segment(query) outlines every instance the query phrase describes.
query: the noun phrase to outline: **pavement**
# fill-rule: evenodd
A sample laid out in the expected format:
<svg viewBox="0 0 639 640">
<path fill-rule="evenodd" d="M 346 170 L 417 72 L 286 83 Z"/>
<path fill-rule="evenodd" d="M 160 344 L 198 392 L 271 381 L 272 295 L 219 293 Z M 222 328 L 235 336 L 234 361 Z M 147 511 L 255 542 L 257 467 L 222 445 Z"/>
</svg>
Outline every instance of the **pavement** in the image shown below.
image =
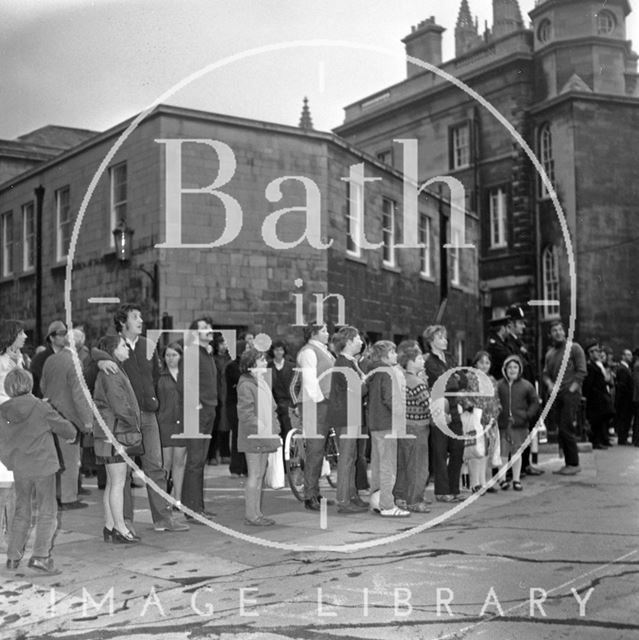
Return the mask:
<svg viewBox="0 0 639 640">
<path fill-rule="evenodd" d="M 412 514 L 410 518 L 390 519 L 368 513 L 342 516 L 329 506 L 325 529 L 318 513 L 306 511 L 287 488 L 265 491 L 263 512 L 277 521 L 274 527 L 260 528 L 243 525 L 243 479 L 231 478 L 225 465 L 206 468 L 206 509 L 217 513 L 212 526 L 194 525 L 185 533 L 155 533 L 143 489 L 135 489 L 137 533 L 143 537 L 139 545 L 115 545 L 102 542 L 102 494 L 90 480 L 84 484 L 92 490 L 86 510 L 60 512 L 60 526 L 53 554 L 61 575 L 39 576 L 25 566 L 13 573 L 0 566 L 0 638 L 13 640 L 33 638 L 87 639 L 116 638 L 233 638 L 263 640 L 287 638 L 444 638 L 621 640 L 639 637 L 639 448 L 617 446 L 605 451 L 584 450 L 581 455 L 582 472 L 573 478 L 551 474 L 562 465 L 554 444 L 541 449 L 539 463 L 545 475 L 523 479 L 524 491 L 469 496 L 465 502 L 452 506 L 434 502 L 430 514 Z M 324 484 L 322 494 L 334 498 L 334 490 Z"/>
</svg>

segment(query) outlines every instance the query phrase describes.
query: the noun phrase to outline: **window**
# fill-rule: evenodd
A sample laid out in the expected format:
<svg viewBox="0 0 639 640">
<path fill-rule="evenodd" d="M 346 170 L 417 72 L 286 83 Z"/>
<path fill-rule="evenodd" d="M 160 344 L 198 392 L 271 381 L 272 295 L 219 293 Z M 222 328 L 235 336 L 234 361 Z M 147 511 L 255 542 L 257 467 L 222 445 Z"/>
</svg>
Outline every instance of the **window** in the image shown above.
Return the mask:
<svg viewBox="0 0 639 640">
<path fill-rule="evenodd" d="M 1 223 L 2 239 L 2 276 L 7 277 L 13 275 L 13 257 L 14 253 L 13 230 L 13 217 L 12 212 L 7 212 L 2 215 Z"/>
<path fill-rule="evenodd" d="M 544 169 L 551 183 L 555 185 L 554 163 L 552 145 L 552 136 L 549 124 L 545 124 L 540 128 L 539 135 L 539 158 Z M 539 181 L 539 194 L 541 199 L 549 198 L 550 194 L 546 186 L 540 176 Z"/>
<path fill-rule="evenodd" d="M 615 30 L 616 24 L 616 20 L 615 15 L 610 11 L 604 10 L 597 13 L 597 33 L 600 35 L 609 35 Z"/>
<path fill-rule="evenodd" d="M 559 268 L 558 251 L 556 246 L 549 246 L 544 251 L 542 255 L 543 299 L 549 303 L 560 301 Z M 558 304 L 547 304 L 543 306 L 543 316 L 547 319 L 559 316 L 560 308 Z"/>
<path fill-rule="evenodd" d="M 127 166 L 125 161 L 110 168 L 110 191 L 111 195 L 110 220 L 110 227 L 109 232 L 110 246 L 114 247 L 114 239 L 111 232 L 122 220 L 126 221 L 127 215 Z"/>
<path fill-rule="evenodd" d="M 468 124 L 464 124 L 451 128 L 451 160 L 450 164 L 452 169 L 458 169 L 466 167 L 470 164 L 470 128 Z"/>
<path fill-rule="evenodd" d="M 431 222 L 429 217 L 424 214 L 420 214 L 419 235 L 419 243 L 423 245 L 421 259 L 421 267 L 420 274 L 424 277 L 431 278 L 431 244 L 430 240 L 431 232 Z"/>
<path fill-rule="evenodd" d="M 392 165 L 392 151 L 389 149 L 377 153 L 376 155 L 377 159 L 378 160 L 383 163 L 388 165 Z"/>
<path fill-rule="evenodd" d="M 451 256 L 451 284 L 456 285 L 460 285 L 460 250 L 459 246 L 461 243 L 461 235 L 459 229 L 453 228 L 451 234 L 451 243 L 452 247 L 448 249 Z"/>
<path fill-rule="evenodd" d="M 70 191 L 69 186 L 56 190 L 55 194 L 56 210 L 56 260 L 60 261 L 66 258 L 68 254 L 69 247 L 72 229 L 72 224 L 70 204 Z"/>
<path fill-rule="evenodd" d="M 551 37 L 552 33 L 552 28 L 551 23 L 549 19 L 543 19 L 538 28 L 537 35 L 538 39 L 541 43 L 545 43 L 549 41 Z"/>
<path fill-rule="evenodd" d="M 507 246 L 506 230 L 507 212 L 507 194 L 502 188 L 492 189 L 489 193 L 490 238 L 490 248 L 502 248 Z"/>
<path fill-rule="evenodd" d="M 347 253 L 357 257 L 361 256 L 360 238 L 364 219 L 364 198 L 363 185 L 357 183 L 349 180 L 348 185 L 347 228 Z"/>
<path fill-rule="evenodd" d="M 394 267 L 396 263 L 395 247 L 397 234 L 397 207 L 396 202 L 387 198 L 383 198 L 382 207 L 382 213 L 383 261 L 384 265 Z"/>
<path fill-rule="evenodd" d="M 22 208 L 23 232 L 22 236 L 23 240 L 23 271 L 27 271 L 33 269 L 35 264 L 35 211 L 33 202 L 25 204 Z"/>
</svg>

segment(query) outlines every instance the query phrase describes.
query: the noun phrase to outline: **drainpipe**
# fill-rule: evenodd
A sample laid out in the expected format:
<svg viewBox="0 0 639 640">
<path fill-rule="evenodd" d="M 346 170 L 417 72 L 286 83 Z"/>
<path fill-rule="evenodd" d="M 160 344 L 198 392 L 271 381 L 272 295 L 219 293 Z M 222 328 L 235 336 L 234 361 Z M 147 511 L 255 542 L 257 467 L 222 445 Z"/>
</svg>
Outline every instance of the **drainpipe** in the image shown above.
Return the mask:
<svg viewBox="0 0 639 640">
<path fill-rule="evenodd" d="M 34 337 L 36 346 L 42 344 L 42 279 L 43 274 L 42 267 L 42 230 L 43 204 L 45 189 L 41 184 L 33 190 L 36 198 L 35 215 L 35 237 L 36 235 L 35 257 L 35 333 Z"/>
</svg>

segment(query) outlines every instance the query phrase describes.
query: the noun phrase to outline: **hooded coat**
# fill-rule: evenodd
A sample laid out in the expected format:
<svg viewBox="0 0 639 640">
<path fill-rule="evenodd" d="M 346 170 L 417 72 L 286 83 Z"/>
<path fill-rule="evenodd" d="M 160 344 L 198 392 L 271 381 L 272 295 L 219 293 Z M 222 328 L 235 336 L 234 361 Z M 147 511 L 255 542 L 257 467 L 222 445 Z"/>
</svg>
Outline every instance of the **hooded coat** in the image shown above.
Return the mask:
<svg viewBox="0 0 639 640">
<path fill-rule="evenodd" d="M 533 385 L 522 377 L 523 367 L 521 360 L 518 355 L 511 355 L 505 359 L 502 369 L 503 378 L 497 383 L 497 390 L 502 409 L 498 419 L 499 431 L 506 431 L 509 425 L 516 429 L 527 429 L 529 425 L 535 418 L 539 409 L 539 399 Z M 506 373 L 507 365 L 512 362 L 516 362 L 519 367 L 518 377 L 513 381 L 508 380 Z"/>
<path fill-rule="evenodd" d="M 25 394 L 10 399 L 0 406 L 0 460 L 18 477 L 44 477 L 55 473 L 61 468 L 54 440 L 53 433 L 67 440 L 76 438 L 77 430 L 70 422 L 63 418 L 46 402 L 37 398 L 31 394 Z"/>
</svg>

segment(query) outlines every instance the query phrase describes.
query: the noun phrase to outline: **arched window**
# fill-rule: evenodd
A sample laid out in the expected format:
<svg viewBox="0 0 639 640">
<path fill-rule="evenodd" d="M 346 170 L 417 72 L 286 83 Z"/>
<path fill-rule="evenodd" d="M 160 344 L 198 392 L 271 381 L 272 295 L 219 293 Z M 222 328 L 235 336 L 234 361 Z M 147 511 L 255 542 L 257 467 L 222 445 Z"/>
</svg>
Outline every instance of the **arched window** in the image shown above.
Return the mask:
<svg viewBox="0 0 639 640">
<path fill-rule="evenodd" d="M 601 10 L 597 15 L 597 33 L 600 35 L 609 35 L 615 30 L 616 24 L 616 19 L 614 14 L 610 11 L 606 10 Z"/>
<path fill-rule="evenodd" d="M 559 254 L 556 246 L 550 245 L 544 250 L 542 256 L 542 269 L 543 299 L 548 302 L 543 307 L 543 315 L 547 319 L 558 317 L 560 313 L 560 308 L 559 304 L 560 296 L 559 267 Z"/>
<path fill-rule="evenodd" d="M 555 185 L 554 163 L 552 143 L 552 135 L 550 125 L 546 122 L 539 130 L 538 147 L 539 159 L 551 183 Z M 539 176 L 539 196 L 543 199 L 548 198 L 550 194 L 546 186 Z"/>
<path fill-rule="evenodd" d="M 552 32 L 552 27 L 551 23 L 549 19 L 545 18 L 540 23 L 537 31 L 537 35 L 539 42 L 544 43 L 548 42 L 551 38 Z"/>
</svg>

